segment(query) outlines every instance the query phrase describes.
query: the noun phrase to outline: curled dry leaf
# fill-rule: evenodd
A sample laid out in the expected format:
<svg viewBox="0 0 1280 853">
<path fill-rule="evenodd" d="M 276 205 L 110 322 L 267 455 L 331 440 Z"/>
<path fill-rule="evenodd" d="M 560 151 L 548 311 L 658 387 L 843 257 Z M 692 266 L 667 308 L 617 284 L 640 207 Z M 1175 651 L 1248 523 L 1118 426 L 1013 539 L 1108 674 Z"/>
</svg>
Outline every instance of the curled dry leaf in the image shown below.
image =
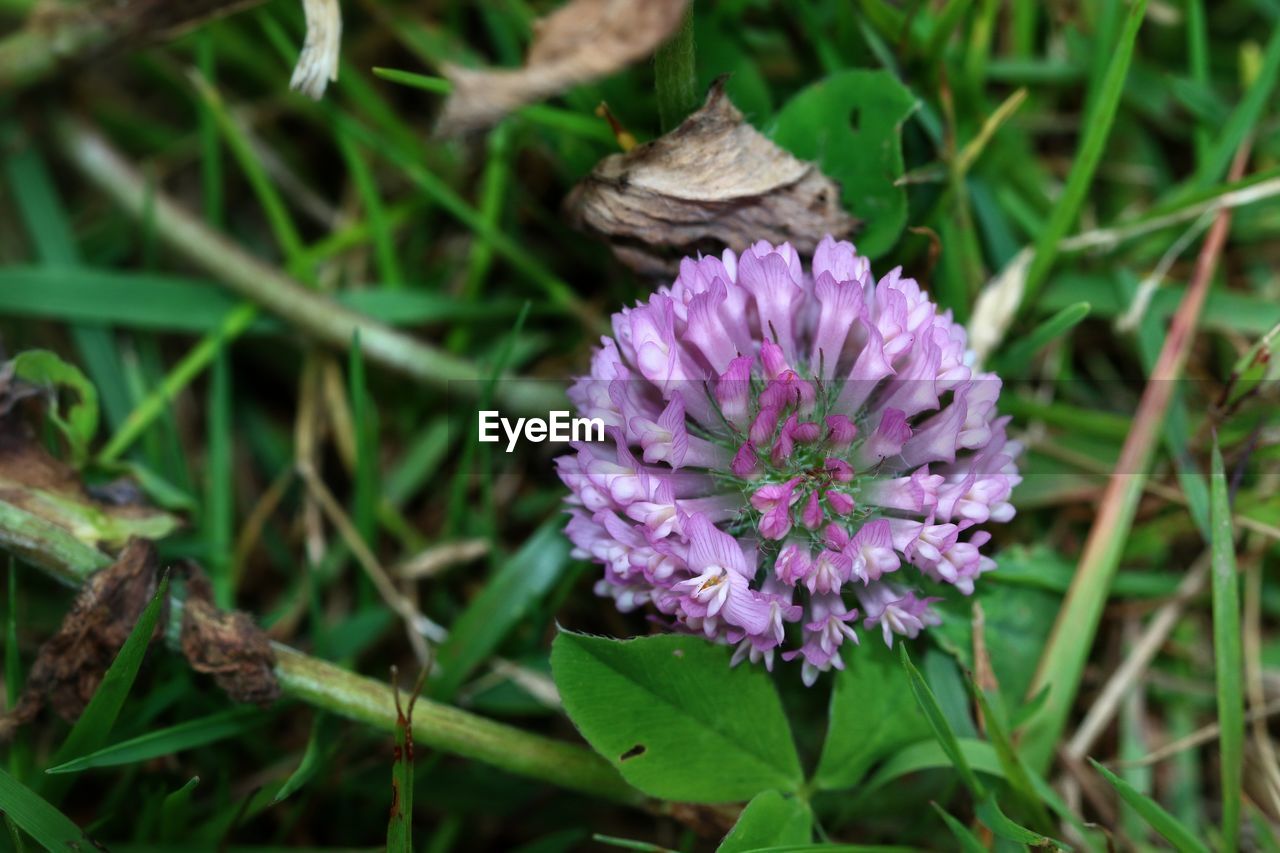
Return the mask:
<svg viewBox="0 0 1280 853">
<path fill-rule="evenodd" d="M 802 254 L 811 252 L 823 236 L 849 237 L 859 223 L 841 208 L 839 186 L 813 164 L 796 159 L 753 128 L 729 100 L 722 79 L 713 85 L 704 105 L 669 134 L 625 153 L 607 156 L 571 193 L 565 204 L 575 225 L 605 237 L 620 260 L 643 274 L 668 276 L 677 270 L 679 258 L 699 252 L 712 253 L 726 247 L 741 251 L 757 240 L 791 243 Z"/>
<path fill-rule="evenodd" d="M 441 69 L 453 84 L 453 90 L 444 107 L 437 126 L 444 133 L 460 133 L 488 127 L 516 108 L 557 94 L 572 87 L 609 74 L 647 56 L 676 31 L 689 0 L 572 0 L 535 24 L 534 37 L 523 68 L 472 70 L 448 64 Z"/>
<path fill-rule="evenodd" d="M 155 591 L 157 582 L 157 558 L 152 542 L 134 538 L 127 545 L 114 564 L 91 575 L 76 596 L 57 633 L 41 646 L 13 711 L 0 724 L 0 735 L 7 736 L 14 728 L 32 720 L 46 704 L 69 723 L 79 717 Z M 162 635 L 164 619 L 160 619 L 153 640 Z"/>
<path fill-rule="evenodd" d="M 275 657 L 266 634 L 244 612 L 220 610 L 213 602 L 212 586 L 203 571 L 193 563 L 187 563 L 187 593 L 183 609 L 180 644 L 184 655 L 194 670 L 214 676 L 215 683 L 235 701 L 265 705 L 280 697 L 280 687 L 275 674 Z"/>
</svg>

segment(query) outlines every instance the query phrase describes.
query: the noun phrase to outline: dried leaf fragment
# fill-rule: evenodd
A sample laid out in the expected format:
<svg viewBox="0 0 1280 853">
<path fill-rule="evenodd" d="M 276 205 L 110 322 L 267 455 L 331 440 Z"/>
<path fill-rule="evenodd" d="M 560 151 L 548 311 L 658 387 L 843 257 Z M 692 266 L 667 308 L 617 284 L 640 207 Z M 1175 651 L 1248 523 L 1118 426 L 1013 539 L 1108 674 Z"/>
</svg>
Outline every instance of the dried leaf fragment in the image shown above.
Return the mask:
<svg viewBox="0 0 1280 853">
<path fill-rule="evenodd" d="M 558 94 L 572 87 L 612 73 L 649 55 L 678 28 L 689 0 L 572 0 L 535 24 L 534 38 L 523 68 L 474 70 L 448 64 L 441 69 L 454 85 L 437 124 L 443 133 L 460 133 L 488 127 L 516 108 Z"/>
<path fill-rule="evenodd" d="M 265 705 L 280 697 L 280 688 L 275 672 L 275 657 L 266 634 L 244 612 L 220 610 L 213 602 L 213 589 L 205 573 L 193 563 L 187 563 L 187 594 L 184 605 L 180 641 L 182 652 L 194 670 L 214 676 L 214 682 L 235 701 Z"/>
<path fill-rule="evenodd" d="M 131 539 L 113 565 L 91 575 L 76 596 L 57 633 L 41 646 L 14 710 L 0 724 L 0 735 L 7 736 L 13 728 L 31 721 L 46 704 L 56 713 L 70 723 L 79 717 L 155 591 L 157 582 L 157 558 L 152 542 L 142 539 Z M 161 618 L 153 640 L 163 632 Z"/>
<path fill-rule="evenodd" d="M 622 262 L 644 274 L 667 275 L 677 271 L 679 258 L 698 252 L 717 252 L 725 246 L 740 251 L 759 240 L 790 242 L 801 253 L 811 252 L 825 234 L 846 238 L 859 223 L 840 207 L 840 187 L 813 164 L 796 159 L 753 128 L 727 97 L 722 80 L 713 85 L 704 105 L 669 134 L 625 153 L 608 156 L 570 193 L 565 206 L 577 226 L 604 236 Z"/>
<path fill-rule="evenodd" d="M 342 28 L 342 18 L 338 0 L 303 0 L 306 28 L 305 40 L 290 81 L 290 87 L 315 100 L 319 100 L 323 95 L 329 82 L 336 81 L 338 77 Z"/>
</svg>

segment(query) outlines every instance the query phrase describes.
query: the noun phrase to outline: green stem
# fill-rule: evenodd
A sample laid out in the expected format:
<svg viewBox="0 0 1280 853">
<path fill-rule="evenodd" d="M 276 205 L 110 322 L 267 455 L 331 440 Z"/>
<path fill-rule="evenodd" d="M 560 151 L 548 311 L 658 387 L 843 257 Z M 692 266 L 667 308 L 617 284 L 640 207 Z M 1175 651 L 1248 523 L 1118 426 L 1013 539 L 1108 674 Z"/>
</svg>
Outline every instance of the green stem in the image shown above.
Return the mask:
<svg viewBox="0 0 1280 853">
<path fill-rule="evenodd" d="M 658 48 L 655 57 L 655 83 L 661 127 L 665 133 L 675 127 L 698 107 L 693 18 L 693 3 L 690 3 L 680 26 L 674 35 Z"/>
<path fill-rule="evenodd" d="M 422 697 L 415 706 L 413 725 L 416 743 L 483 762 L 517 774 L 544 780 L 565 788 L 624 803 L 638 803 L 642 798 L 603 759 L 575 745 L 529 733 Z M 396 715 L 391 687 L 386 684 L 350 672 L 328 662 L 312 658 L 278 643 L 274 648 L 277 660 L 277 674 L 286 693 L 313 705 L 392 733 L 395 729 Z"/>
<path fill-rule="evenodd" d="M 306 287 L 271 266 L 247 254 L 226 237 L 209 229 L 200 219 L 163 194 L 149 192 L 145 179 L 97 131 L 77 120 L 59 119 L 55 136 L 65 155 L 80 172 L 116 201 L 130 215 L 139 218 L 150 203 L 158 236 L 171 248 L 214 276 L 220 283 L 284 319 L 309 336 L 344 351 L 358 332 L 366 358 L 381 366 L 442 390 L 452 384 L 461 393 L 478 389 L 485 376 L 474 365 L 350 309 Z M 504 404 L 516 410 L 545 412 L 564 403 L 561 391 L 546 384 L 514 379 L 498 383 L 496 394 Z"/>
<path fill-rule="evenodd" d="M 253 325 L 259 314 L 257 307 L 251 303 L 243 303 L 226 315 L 218 328 L 205 335 L 169 372 L 164 378 L 129 414 L 98 455 L 98 463 L 103 464 L 115 461 L 138 440 L 158 417 L 162 415 L 173 399 L 204 370 L 224 347 Z"/>
<path fill-rule="evenodd" d="M 420 697 L 414 711 L 414 737 L 419 744 L 607 800 L 633 805 L 643 805 L 646 798 L 624 781 L 609 763 L 584 747 L 535 734 Z M 387 732 L 394 732 L 397 718 L 392 688 L 388 684 L 353 673 L 329 662 L 314 658 L 281 644 L 274 644 L 278 678 L 285 694 Z M 110 564 L 110 557 L 75 538 L 71 533 L 0 500 L 0 547 L 71 585 L 80 585 L 90 574 Z"/>
</svg>

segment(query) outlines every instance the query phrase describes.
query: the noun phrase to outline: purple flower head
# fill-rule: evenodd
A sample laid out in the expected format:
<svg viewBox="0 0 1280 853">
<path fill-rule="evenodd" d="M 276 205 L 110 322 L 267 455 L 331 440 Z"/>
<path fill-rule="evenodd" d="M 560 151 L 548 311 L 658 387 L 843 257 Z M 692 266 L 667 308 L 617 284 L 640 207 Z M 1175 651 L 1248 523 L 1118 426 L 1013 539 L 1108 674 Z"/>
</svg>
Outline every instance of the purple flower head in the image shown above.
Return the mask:
<svg viewBox="0 0 1280 853">
<path fill-rule="evenodd" d="M 651 607 L 669 627 L 735 646 L 734 663 L 801 659 L 804 682 L 811 684 L 822 671 L 842 667 L 841 650 L 863 628 L 911 638 L 939 620 L 920 584 L 950 584 L 966 595 L 995 562 L 980 552 L 992 536 L 982 527 L 1010 521 L 1019 447 L 1006 438 L 1007 418 L 997 417 L 1000 380 L 968 366 L 965 332 L 898 268 L 877 281 L 851 244 L 827 238 L 817 247 L 809 273 L 792 247 L 757 243 L 744 253 L 683 260 L 678 278 L 644 302 L 613 315 L 614 337 L 605 338 L 569 395 L 581 414 L 605 422 L 606 441 L 574 444 L 574 452 L 557 460 L 559 475 L 571 491 L 568 535 L 580 555 L 605 567 L 595 590 L 625 611 Z"/>
</svg>

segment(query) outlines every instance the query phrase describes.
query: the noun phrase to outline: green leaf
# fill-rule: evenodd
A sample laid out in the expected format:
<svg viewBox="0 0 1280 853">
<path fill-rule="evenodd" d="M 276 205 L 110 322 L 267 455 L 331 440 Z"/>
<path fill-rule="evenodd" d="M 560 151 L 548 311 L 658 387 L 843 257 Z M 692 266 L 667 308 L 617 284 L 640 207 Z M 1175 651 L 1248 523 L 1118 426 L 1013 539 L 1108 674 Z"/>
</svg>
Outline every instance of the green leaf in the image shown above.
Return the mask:
<svg viewBox="0 0 1280 853">
<path fill-rule="evenodd" d="M 770 788 L 792 793 L 803 781 L 800 765 L 778 694 L 766 673 L 755 667 L 730 668 L 730 650 L 691 636 L 661 635 L 622 641 L 563 632 L 554 640 L 551 658 L 554 677 L 567 713 L 591 745 L 620 771 L 625 780 L 649 795 L 665 799 L 705 803 L 742 801 Z"/>
<path fill-rule="evenodd" d="M 101 269 L 89 266 L 57 267 L 10 266 L 0 270 L 0 314 L 91 323 L 111 323 L 131 328 L 201 333 L 218 331 L 226 316 L 243 303 L 211 282 L 177 275 Z M 372 318 L 395 325 L 417 325 L 427 323 L 470 323 L 514 318 L 524 301 L 501 297 L 467 305 L 443 293 L 379 288 L 342 291 L 332 295 L 336 302 Z M 259 315 L 248 325 L 247 333 L 282 333 L 288 327 L 278 319 Z M 535 310 L 535 314 L 547 313 L 544 308 Z"/>
<path fill-rule="evenodd" d="M 970 678 L 969 686 L 982 712 L 986 731 L 993 745 L 1005 777 L 1025 810 L 1040 826 L 1051 827 L 1052 823 L 1043 803 L 1037 794 L 1029 773 L 1019 758 L 1009 735 L 1002 702 L 995 696 L 994 701 Z"/>
<path fill-rule="evenodd" d="M 1008 372 L 1018 375 L 1026 370 L 1031 360 L 1041 349 L 1069 332 L 1091 313 L 1091 305 L 1087 302 L 1077 302 L 1065 307 L 1041 323 L 1027 335 L 1013 343 L 996 358 L 1002 372 Z"/>
<path fill-rule="evenodd" d="M 332 744 L 337 742 L 331 735 L 330 716 L 322 711 L 316 714 L 302 759 L 297 767 L 276 793 L 273 803 L 281 802 L 309 782 L 321 765 L 327 759 Z"/>
<path fill-rule="evenodd" d="M 1025 278 L 1023 304 L 1031 305 L 1054 263 L 1060 250 L 1060 244 L 1076 221 L 1104 152 L 1118 108 L 1136 43 L 1139 29 L 1145 15 L 1147 0 L 1135 0 L 1129 8 L 1122 32 L 1108 58 L 1105 71 L 1096 90 L 1089 93 L 1090 108 L 1082 125 L 1083 133 L 1064 188 L 1046 224 L 1037 237 L 1034 256 Z"/>
<path fill-rule="evenodd" d="M 561 532 L 562 520 L 556 518 L 541 526 L 488 582 L 453 625 L 447 638 L 439 647 L 435 665 L 439 672 L 429 692 L 436 699 L 449 699 L 473 671 L 491 655 L 510 631 L 538 601 L 544 597 L 560 577 L 569 560 L 569 544 Z"/>
<path fill-rule="evenodd" d="M 97 849 L 97 845 L 67 817 L 34 792 L 22 785 L 5 771 L 0 768 L 0 810 L 20 828 L 49 850 L 61 851 L 66 850 Z"/>
<path fill-rule="evenodd" d="M 48 414 L 49 419 L 67 439 L 73 465 L 78 468 L 83 465 L 88 456 L 88 448 L 97 430 L 99 422 L 99 408 L 97 390 L 79 369 L 46 350 L 30 350 L 18 354 L 12 361 L 15 376 L 47 390 L 52 401 Z M 65 416 L 58 402 L 57 390 L 60 387 L 70 388 L 79 399 L 67 406 Z"/>
<path fill-rule="evenodd" d="M 986 791 L 968 763 L 956 736 L 932 691 L 912 662 L 905 643 L 900 643 L 899 649 L 902 665 L 909 677 L 910 688 L 943 750 L 951 761 L 962 781 L 977 798 L 984 798 Z"/>
<path fill-rule="evenodd" d="M 190 804 L 192 795 L 200 780 L 199 776 L 194 776 L 182 786 L 165 797 L 161 805 L 160 822 L 160 832 L 162 841 L 170 843 L 180 842 L 184 837 L 185 830 L 189 825 Z"/>
<path fill-rule="evenodd" d="M 975 810 L 980 822 L 999 837 L 1020 843 L 1040 847 L 1051 847 L 1060 848 L 1065 847 L 1047 837 L 1026 828 L 1009 819 L 1000 809 L 993 794 L 989 794 L 976 806 Z"/>
<path fill-rule="evenodd" d="M 1242 642 L 1238 585 L 1230 502 L 1222 455 L 1215 435 L 1210 479 L 1212 536 L 1212 603 L 1215 671 L 1220 732 L 1223 849 L 1234 849 L 1240 823 L 1244 724 L 1243 716 L 1244 696 L 1242 680 Z"/>
<path fill-rule="evenodd" d="M 23 840 L 23 835 L 21 831 L 13 820 L 8 814 L 4 814 L 5 827 L 9 835 L 11 849 L 17 853 L 25 853 L 25 844 Z"/>
<path fill-rule="evenodd" d="M 907 201 L 905 189 L 895 184 L 904 169 L 901 141 L 901 125 L 916 108 L 916 98 L 890 72 L 879 70 L 848 70 L 834 74 L 794 95 L 776 115 L 772 140 L 801 159 L 817 161 L 825 174 L 841 183 L 844 207 L 865 222 L 856 242 L 860 253 L 872 258 L 885 254 L 896 242 L 907 221 Z"/>
<path fill-rule="evenodd" d="M 93 768 L 108 767 L 140 762 L 194 748 L 242 734 L 267 721 L 270 717 L 257 707 L 240 707 L 188 721 L 166 728 L 148 732 L 140 736 L 110 745 L 78 758 L 51 767 L 45 772 L 51 774 L 73 773 Z"/>
<path fill-rule="evenodd" d="M 1172 815 L 1151 799 L 1135 789 L 1127 782 L 1111 772 L 1098 762 L 1090 759 L 1092 764 L 1116 790 L 1124 801 L 1130 806 L 1157 832 L 1172 844 L 1174 848 L 1182 853 L 1208 853 L 1209 848 L 1204 844 Z"/>
<path fill-rule="evenodd" d="M 859 794 L 866 795 L 905 775 L 925 770 L 953 768 L 953 762 L 936 740 L 918 742 L 905 748 L 883 763 L 877 770 L 858 790 Z M 984 741 L 962 738 L 957 741 L 960 749 L 969 765 L 976 771 L 998 778 L 1003 778 L 1003 771 L 992 745 Z"/>
<path fill-rule="evenodd" d="M 873 637 L 869 642 L 849 651 L 845 658 L 845 669 L 836 675 L 830 703 L 828 731 L 813 783 L 822 789 L 848 788 L 854 786 L 875 762 L 893 754 L 908 744 L 928 739 L 933 731 L 914 699 L 907 676 L 891 651 Z"/>
<path fill-rule="evenodd" d="M 138 672 L 154 634 L 157 622 L 168 591 L 167 573 L 160 581 L 154 594 L 110 666 L 90 701 L 51 760 L 51 765 L 55 767 L 95 752 L 105 743 L 117 719 Z M 52 800 L 57 800 L 69 784 L 68 780 L 46 780 L 46 790 Z M 128 559 L 128 552 L 120 558 Z"/>
<path fill-rule="evenodd" d="M 742 853 L 778 845 L 805 844 L 811 840 L 813 817 L 808 805 L 798 798 L 785 796 L 776 791 L 765 791 L 751 800 L 739 816 L 733 827 L 717 848 L 717 853 Z"/>
<path fill-rule="evenodd" d="M 943 809 L 936 802 L 931 804 L 934 810 L 942 819 L 958 842 L 960 850 L 964 853 L 987 853 L 987 849 L 973 834 L 967 827 Z"/>
<path fill-rule="evenodd" d="M 1004 583 L 980 584 L 972 597 L 952 597 L 936 605 L 943 616 L 943 623 L 933 629 L 933 636 L 968 668 L 973 669 L 973 604 L 976 600 L 983 608 L 985 642 L 1004 702 L 1011 708 L 1018 708 L 1026 697 L 1038 663 L 1038 656 L 1048 636 L 1061 601 L 1060 595 L 1033 588 L 1011 588 Z M 1000 567 L 989 577 L 998 579 L 1007 564 L 1012 577 L 1024 572 L 1050 572 L 1065 564 L 1062 558 L 1047 549 L 1003 551 L 996 557 Z"/>
</svg>

